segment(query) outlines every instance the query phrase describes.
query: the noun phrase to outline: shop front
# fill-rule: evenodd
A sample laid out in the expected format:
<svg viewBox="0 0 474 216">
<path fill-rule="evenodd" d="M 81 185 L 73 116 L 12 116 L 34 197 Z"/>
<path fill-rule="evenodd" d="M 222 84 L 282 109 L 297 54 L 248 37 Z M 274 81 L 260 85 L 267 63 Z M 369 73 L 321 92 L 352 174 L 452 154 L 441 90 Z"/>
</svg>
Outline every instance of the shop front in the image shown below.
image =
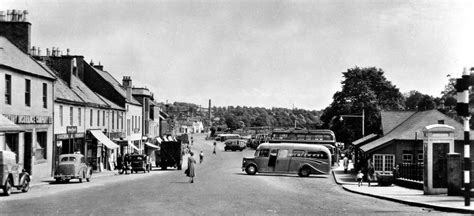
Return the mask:
<svg viewBox="0 0 474 216">
<path fill-rule="evenodd" d="M 111 140 L 100 130 L 89 130 L 86 142 L 87 144 L 87 155 L 86 153 L 87 160 L 92 166 L 94 170 L 100 172 L 104 170 L 115 170 L 115 164 L 117 160 L 117 151 L 120 147 Z"/>
</svg>

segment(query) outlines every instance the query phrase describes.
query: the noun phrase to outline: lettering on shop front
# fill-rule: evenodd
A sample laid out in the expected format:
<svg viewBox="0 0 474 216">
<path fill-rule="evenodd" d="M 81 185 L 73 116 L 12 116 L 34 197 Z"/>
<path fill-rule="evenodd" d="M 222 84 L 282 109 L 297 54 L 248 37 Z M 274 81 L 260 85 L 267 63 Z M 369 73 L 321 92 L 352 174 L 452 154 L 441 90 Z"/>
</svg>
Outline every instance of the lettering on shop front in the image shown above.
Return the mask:
<svg viewBox="0 0 474 216">
<path fill-rule="evenodd" d="M 19 124 L 50 124 L 51 122 L 51 117 L 47 116 L 40 116 L 22 115 L 4 114 L 3 113 L 4 116 L 14 123 Z"/>
</svg>

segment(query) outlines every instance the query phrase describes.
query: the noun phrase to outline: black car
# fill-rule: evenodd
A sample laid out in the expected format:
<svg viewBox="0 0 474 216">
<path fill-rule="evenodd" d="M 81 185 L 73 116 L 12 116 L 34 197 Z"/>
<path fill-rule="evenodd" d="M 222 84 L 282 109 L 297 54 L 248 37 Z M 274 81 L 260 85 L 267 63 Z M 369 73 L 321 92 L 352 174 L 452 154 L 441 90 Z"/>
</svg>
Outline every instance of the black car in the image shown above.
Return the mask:
<svg viewBox="0 0 474 216">
<path fill-rule="evenodd" d="M 224 142 L 225 146 L 224 149 L 225 151 L 230 150 L 234 151 L 239 150 L 241 151 L 246 148 L 246 140 L 238 139 L 229 139 L 231 140 L 227 140 Z"/>
</svg>

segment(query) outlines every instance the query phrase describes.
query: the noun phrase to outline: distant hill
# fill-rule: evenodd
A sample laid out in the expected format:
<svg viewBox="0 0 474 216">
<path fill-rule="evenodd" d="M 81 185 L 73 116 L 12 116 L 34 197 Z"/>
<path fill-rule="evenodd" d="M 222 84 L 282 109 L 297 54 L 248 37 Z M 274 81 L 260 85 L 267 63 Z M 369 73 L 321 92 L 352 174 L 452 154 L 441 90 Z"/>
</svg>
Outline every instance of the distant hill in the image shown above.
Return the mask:
<svg viewBox="0 0 474 216">
<path fill-rule="evenodd" d="M 297 127 L 312 129 L 320 128 L 322 124 L 320 118 L 322 111 L 298 109 L 276 108 L 249 107 L 243 106 L 230 106 L 226 107 L 212 107 L 212 115 L 213 125 L 225 125 L 229 128 L 234 129 L 245 127 L 265 126 L 276 127 L 294 127 L 296 122 Z M 208 111 L 207 107 L 203 108 L 195 104 L 183 102 L 175 102 L 172 104 L 159 104 L 159 106 L 171 116 L 180 119 L 187 118 L 200 119 L 208 125 Z"/>
</svg>

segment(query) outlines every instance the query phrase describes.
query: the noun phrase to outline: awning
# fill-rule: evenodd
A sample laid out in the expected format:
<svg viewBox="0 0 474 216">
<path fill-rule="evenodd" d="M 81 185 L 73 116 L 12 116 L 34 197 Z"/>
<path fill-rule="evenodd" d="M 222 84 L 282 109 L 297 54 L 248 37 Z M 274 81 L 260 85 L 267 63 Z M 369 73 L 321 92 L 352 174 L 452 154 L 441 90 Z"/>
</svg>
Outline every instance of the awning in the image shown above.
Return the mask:
<svg viewBox="0 0 474 216">
<path fill-rule="evenodd" d="M 133 148 L 138 151 L 140 149 L 136 146 L 129 140 L 128 142 L 129 143 L 127 144 Z"/>
<path fill-rule="evenodd" d="M 21 127 L 15 124 L 7 118 L 2 115 L 0 115 L 0 131 L 4 132 L 9 131 L 20 131 L 22 130 Z"/>
<path fill-rule="evenodd" d="M 169 140 L 165 137 L 163 137 L 164 142 L 165 141 L 167 141 Z"/>
<path fill-rule="evenodd" d="M 94 137 L 108 148 L 111 149 L 115 149 L 120 147 L 112 141 L 107 137 L 99 130 L 90 130 L 91 133 Z"/>
<path fill-rule="evenodd" d="M 145 142 L 146 145 L 153 148 L 160 149 L 160 147 L 148 142 Z"/>
<path fill-rule="evenodd" d="M 155 139 L 159 142 L 157 143 L 160 143 L 164 141 L 159 137 L 158 137 Z"/>
</svg>

